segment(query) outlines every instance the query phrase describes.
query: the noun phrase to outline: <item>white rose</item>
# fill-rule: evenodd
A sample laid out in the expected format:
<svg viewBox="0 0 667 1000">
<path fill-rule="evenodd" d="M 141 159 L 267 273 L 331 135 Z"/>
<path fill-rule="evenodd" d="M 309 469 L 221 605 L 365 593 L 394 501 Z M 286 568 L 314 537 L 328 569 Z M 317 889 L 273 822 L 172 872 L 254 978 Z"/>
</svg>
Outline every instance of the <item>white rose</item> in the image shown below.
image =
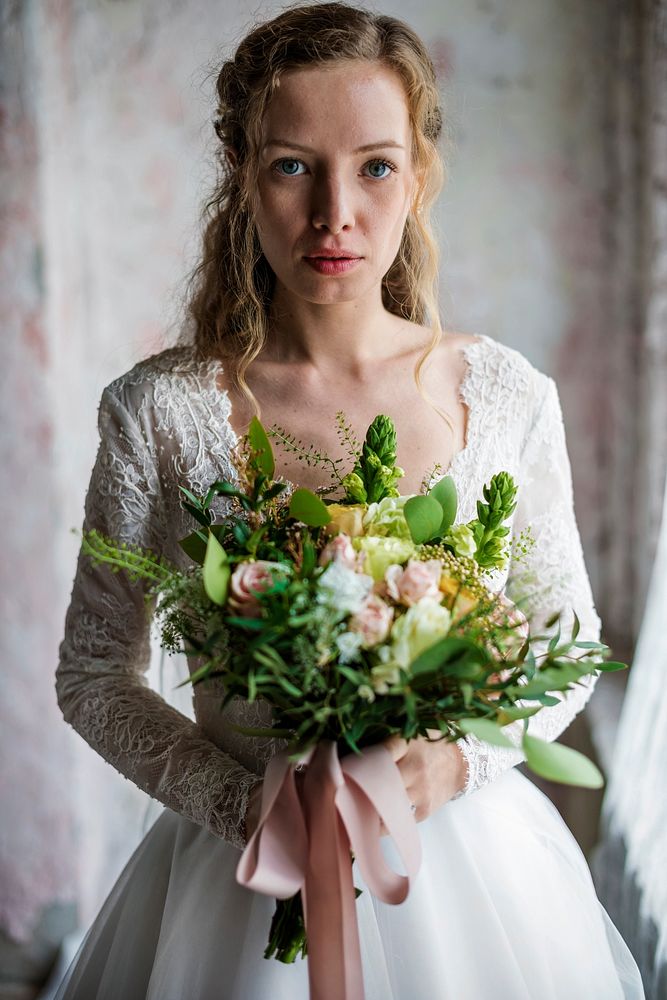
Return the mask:
<svg viewBox="0 0 667 1000">
<path fill-rule="evenodd" d="M 416 550 L 413 542 L 402 538 L 375 536 L 364 536 L 355 540 L 355 548 L 364 553 L 365 559 L 364 568 L 366 572 L 371 574 L 375 582 L 383 580 L 386 569 L 393 564 L 400 564 L 408 560 Z"/>
<path fill-rule="evenodd" d="M 340 561 L 332 561 L 319 578 L 316 599 L 318 603 L 324 604 L 340 613 L 340 617 L 350 614 L 355 614 L 360 608 L 373 585 L 373 578 L 348 568 Z"/>
<path fill-rule="evenodd" d="M 450 611 L 436 599 L 426 597 L 412 606 L 394 622 L 391 633 L 393 659 L 402 667 L 408 668 L 411 662 L 422 652 L 447 635 L 452 620 Z"/>
<path fill-rule="evenodd" d="M 411 536 L 408 525 L 403 512 L 403 508 L 409 496 L 386 497 L 379 501 L 370 504 L 363 518 L 363 526 L 366 535 L 387 536 L 396 537 L 411 540 Z"/>
<path fill-rule="evenodd" d="M 341 663 L 348 663 L 358 658 L 358 653 L 362 643 L 363 637 L 359 632 L 347 631 L 338 635 L 335 640 L 339 655 L 339 659 Z"/>
</svg>

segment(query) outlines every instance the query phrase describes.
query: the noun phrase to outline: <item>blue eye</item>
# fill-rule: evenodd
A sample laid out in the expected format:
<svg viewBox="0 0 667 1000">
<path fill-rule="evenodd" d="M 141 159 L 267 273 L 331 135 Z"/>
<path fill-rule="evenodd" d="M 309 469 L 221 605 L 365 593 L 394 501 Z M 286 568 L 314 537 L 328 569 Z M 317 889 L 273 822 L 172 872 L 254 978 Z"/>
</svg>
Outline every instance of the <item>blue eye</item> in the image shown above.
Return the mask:
<svg viewBox="0 0 667 1000">
<path fill-rule="evenodd" d="M 368 166 L 370 168 L 374 167 L 387 168 L 389 172 L 393 172 L 396 168 L 388 160 L 374 160 L 369 162 Z M 383 179 L 388 176 L 387 172 L 382 174 L 372 174 L 370 175 L 376 179 Z"/>
<path fill-rule="evenodd" d="M 277 161 L 278 162 L 273 166 L 277 169 L 280 167 L 287 165 L 296 167 L 297 169 L 301 161 L 294 159 L 286 159 L 288 158 Z M 283 171 L 277 171 L 282 172 L 284 176 L 297 176 L 296 170 L 290 170 Z"/>
</svg>

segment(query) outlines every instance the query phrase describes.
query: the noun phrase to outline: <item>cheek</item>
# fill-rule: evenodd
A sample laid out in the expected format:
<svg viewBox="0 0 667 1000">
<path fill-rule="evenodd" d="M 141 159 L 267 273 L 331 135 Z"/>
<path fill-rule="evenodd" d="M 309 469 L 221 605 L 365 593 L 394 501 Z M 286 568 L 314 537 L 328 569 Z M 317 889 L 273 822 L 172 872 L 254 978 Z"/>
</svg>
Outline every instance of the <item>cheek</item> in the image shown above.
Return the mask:
<svg viewBox="0 0 667 1000">
<path fill-rule="evenodd" d="M 395 188 L 391 190 L 388 188 L 375 193 L 373 198 L 369 199 L 367 216 L 374 226 L 389 233 L 402 229 L 409 210 L 409 202 L 408 195 L 402 190 Z"/>
<path fill-rule="evenodd" d="M 269 182 L 259 182 L 258 189 L 256 220 L 259 233 L 270 240 L 284 233 L 296 219 L 298 215 L 297 203 L 292 193 L 283 188 L 279 188 Z"/>
<path fill-rule="evenodd" d="M 376 197 L 368 207 L 362 226 L 375 246 L 378 262 L 383 268 L 388 267 L 393 260 L 399 248 L 409 209 L 408 200 L 394 193 Z"/>
</svg>

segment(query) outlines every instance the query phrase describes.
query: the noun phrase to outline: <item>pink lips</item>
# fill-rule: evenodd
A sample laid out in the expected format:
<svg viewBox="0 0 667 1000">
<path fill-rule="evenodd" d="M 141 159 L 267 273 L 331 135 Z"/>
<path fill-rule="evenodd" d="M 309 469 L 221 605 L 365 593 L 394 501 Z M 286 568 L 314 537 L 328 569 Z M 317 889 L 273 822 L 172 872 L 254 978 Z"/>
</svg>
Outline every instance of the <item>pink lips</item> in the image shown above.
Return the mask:
<svg viewBox="0 0 667 1000">
<path fill-rule="evenodd" d="M 363 258 L 351 256 L 326 256 L 312 256 L 304 258 L 307 264 L 319 273 L 327 275 L 335 275 L 344 273 L 351 270 L 358 265 Z M 345 252 L 339 251 L 341 254 Z"/>
</svg>

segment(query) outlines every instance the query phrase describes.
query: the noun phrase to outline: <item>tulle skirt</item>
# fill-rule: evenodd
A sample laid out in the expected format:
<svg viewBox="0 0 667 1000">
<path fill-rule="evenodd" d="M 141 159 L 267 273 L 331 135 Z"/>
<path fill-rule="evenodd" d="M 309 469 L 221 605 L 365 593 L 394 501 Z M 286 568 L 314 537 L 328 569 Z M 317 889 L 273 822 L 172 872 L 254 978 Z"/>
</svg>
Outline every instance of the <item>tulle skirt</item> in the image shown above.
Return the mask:
<svg viewBox="0 0 667 1000">
<path fill-rule="evenodd" d="M 640 974 L 629 949 L 597 897 L 585 857 L 554 805 L 527 777 L 512 768 L 489 785 L 464 798 L 449 802 L 419 825 L 424 861 L 408 898 L 396 907 L 373 899 L 354 864 L 355 885 L 363 890 L 357 905 L 366 1000 L 640 1000 L 644 995 Z M 87 933 L 57 993 L 57 1000 L 308 1000 L 308 973 L 305 959 L 288 966 L 263 957 L 275 900 L 240 887 L 234 878 L 240 851 L 168 809 L 163 812 L 133 854 Z M 383 849 L 397 871 L 403 871 L 391 841 L 383 838 Z"/>
</svg>

